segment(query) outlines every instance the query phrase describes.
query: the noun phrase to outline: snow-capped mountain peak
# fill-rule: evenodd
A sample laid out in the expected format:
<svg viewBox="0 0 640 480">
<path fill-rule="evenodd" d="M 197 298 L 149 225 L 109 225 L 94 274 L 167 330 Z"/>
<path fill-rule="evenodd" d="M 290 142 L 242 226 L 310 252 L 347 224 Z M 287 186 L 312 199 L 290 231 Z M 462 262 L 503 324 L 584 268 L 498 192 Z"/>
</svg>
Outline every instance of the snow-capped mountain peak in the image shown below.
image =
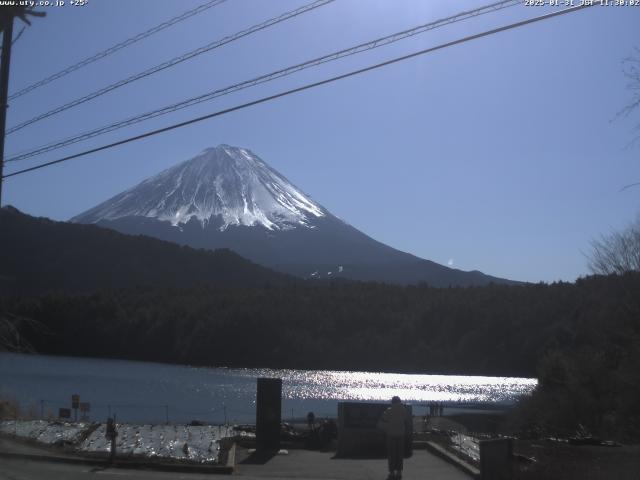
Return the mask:
<svg viewBox="0 0 640 480">
<path fill-rule="evenodd" d="M 125 217 L 146 217 L 168 222 L 175 227 L 195 219 L 204 227 L 214 220 L 222 231 L 233 225 L 255 226 L 259 225 L 269 230 L 287 230 L 298 226 L 313 228 L 313 219 L 328 215 L 327 211 L 248 149 L 221 144 L 204 150 L 193 158 L 169 168 L 72 219 L 73 222 L 96 223 L 103 220 L 110 221 Z"/>
<path fill-rule="evenodd" d="M 335 216 L 300 190 L 248 149 L 223 144 L 203 151 L 193 158 L 169 168 L 72 219 L 79 223 L 93 223 L 131 235 L 146 235 L 182 245 L 212 250 L 223 248 L 230 249 L 252 261 L 283 272 L 306 278 L 323 279 L 343 278 L 404 284 L 426 282 L 432 286 L 481 285 L 491 282 L 510 282 L 476 272 L 464 272 L 446 267 L 398 250 L 375 240 Z"/>
</svg>

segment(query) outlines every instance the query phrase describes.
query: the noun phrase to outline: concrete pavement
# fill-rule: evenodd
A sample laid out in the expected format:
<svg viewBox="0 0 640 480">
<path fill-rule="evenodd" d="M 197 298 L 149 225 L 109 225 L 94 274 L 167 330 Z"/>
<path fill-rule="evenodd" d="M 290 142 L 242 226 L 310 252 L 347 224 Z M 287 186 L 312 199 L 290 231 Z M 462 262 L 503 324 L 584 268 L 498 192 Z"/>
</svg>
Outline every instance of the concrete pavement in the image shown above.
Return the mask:
<svg viewBox="0 0 640 480">
<path fill-rule="evenodd" d="M 235 475 L 247 480 L 269 479 L 274 480 L 289 480 L 294 479 L 317 480 L 386 480 L 386 460 L 382 459 L 332 459 L 331 453 L 296 450 L 287 455 L 278 455 L 263 465 L 238 465 Z M 17 459 L 1 458 L 0 463 L 0 480 L 33 480 L 37 479 L 58 480 L 85 480 L 89 478 L 129 478 L 135 480 L 167 480 L 171 479 L 188 480 L 202 480 L 211 478 L 210 474 L 167 472 L 160 472 L 148 470 L 132 470 L 60 463 L 36 462 Z M 403 479 L 410 480 L 428 478 L 442 480 L 469 480 L 467 476 L 442 460 L 424 451 L 416 451 L 413 457 L 406 461 Z"/>
<path fill-rule="evenodd" d="M 342 459 L 334 458 L 335 452 L 323 452 L 298 449 L 289 450 L 287 454 L 276 455 L 261 463 L 251 463 L 247 449 L 237 448 L 234 474 L 248 480 L 268 479 L 273 480 L 303 479 L 308 480 L 385 480 L 387 476 L 387 459 Z M 0 452 L 18 453 L 22 455 L 45 456 L 56 455 L 58 462 L 36 461 L 23 458 L 0 458 L 0 480 L 32 480 L 44 478 L 54 480 L 83 480 L 89 478 L 109 477 L 130 478 L 136 480 L 159 479 L 181 479 L 198 480 L 211 477 L 211 473 L 200 473 L 195 470 L 191 473 L 179 472 L 165 472 L 153 470 L 153 465 L 144 465 L 142 469 L 108 468 L 102 464 L 92 465 L 88 464 L 66 463 L 61 455 L 56 454 L 55 449 L 44 449 L 6 439 L 0 439 Z M 404 480 L 430 479 L 447 480 L 469 480 L 470 476 L 428 451 L 416 449 L 412 457 L 405 460 Z"/>
<path fill-rule="evenodd" d="M 148 480 L 200 480 L 211 479 L 211 474 L 201 474 L 153 471 L 149 470 L 132 470 L 60 463 L 39 462 L 17 459 L 0 458 L 0 480 L 73 480 L 102 479 L 107 480 L 108 478 L 119 479 Z"/>
<path fill-rule="evenodd" d="M 249 480 L 267 478 L 275 480 L 284 479 L 329 480 L 383 480 L 387 478 L 387 459 L 342 459 L 334 458 L 334 452 L 323 452 L 304 450 L 290 450 L 287 455 L 276 455 L 264 464 L 251 464 L 243 463 L 243 451 L 236 452 L 237 465 L 234 474 Z M 422 480 L 426 478 L 444 480 L 469 480 L 469 476 L 443 460 L 424 450 L 415 450 L 411 458 L 405 460 L 404 465 L 403 480 Z"/>
</svg>

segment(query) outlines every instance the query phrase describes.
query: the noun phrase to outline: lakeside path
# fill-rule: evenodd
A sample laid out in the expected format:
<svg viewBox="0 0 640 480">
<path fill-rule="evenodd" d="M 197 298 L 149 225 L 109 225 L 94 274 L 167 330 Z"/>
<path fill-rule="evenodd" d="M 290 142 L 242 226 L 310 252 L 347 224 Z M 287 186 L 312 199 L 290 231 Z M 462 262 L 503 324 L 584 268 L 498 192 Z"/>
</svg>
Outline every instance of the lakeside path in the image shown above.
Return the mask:
<svg viewBox="0 0 640 480">
<path fill-rule="evenodd" d="M 386 480 L 386 460 L 332 460 L 331 454 L 303 451 L 297 451 L 285 456 L 277 456 L 265 465 L 238 465 L 233 476 L 249 480 L 265 479 L 278 480 L 304 479 L 311 480 Z M 0 459 L 0 480 L 33 480 L 45 478 L 52 480 L 84 480 L 90 478 L 129 478 L 142 480 L 153 479 L 180 479 L 199 480 L 212 477 L 211 474 L 160 472 L 149 470 L 132 470 L 60 463 L 37 462 L 15 459 Z M 440 480 L 467 480 L 471 478 L 445 462 L 424 451 L 418 451 L 407 462 L 403 476 L 404 480 L 414 480 L 428 478 L 436 478 Z M 225 477 L 216 475 L 217 478 Z"/>
<path fill-rule="evenodd" d="M 343 459 L 333 458 L 335 452 L 323 452 L 304 450 L 290 450 L 287 455 L 276 455 L 264 464 L 251 464 L 243 463 L 243 459 L 239 457 L 235 472 L 235 476 L 240 476 L 247 480 L 253 480 L 268 478 L 273 480 L 288 479 L 323 480 L 385 480 L 387 476 L 387 459 Z M 468 480 L 472 478 L 448 463 L 425 450 L 414 450 L 413 456 L 404 462 L 403 480 L 423 480 L 427 478 L 442 480 Z M 238 457 L 242 456 L 242 452 L 237 452 Z"/>
<path fill-rule="evenodd" d="M 246 450 L 238 449 L 236 456 L 236 467 L 233 475 L 248 480 L 256 480 L 260 479 L 281 480 L 301 479 L 308 480 L 385 480 L 387 475 L 386 459 L 333 459 L 334 452 L 323 452 L 303 450 L 289 450 L 287 455 L 277 455 L 262 463 L 251 463 Z M 12 458 L 0 458 L 0 480 L 32 480 L 44 478 L 55 480 L 82 480 L 90 478 L 129 478 L 142 480 L 151 479 L 181 479 L 196 480 L 211 478 L 210 474 L 178 472 L 161 472 L 150 470 L 118 468 L 106 468 L 99 466 L 28 460 Z M 436 478 L 440 480 L 469 480 L 469 476 L 443 460 L 424 450 L 415 450 L 413 456 L 405 461 L 404 480 L 414 480 L 428 478 Z M 36 447 L 20 445 L 4 438 L 0 443 L 1 450 L 30 454 L 52 454 L 50 450 L 42 450 Z"/>
</svg>

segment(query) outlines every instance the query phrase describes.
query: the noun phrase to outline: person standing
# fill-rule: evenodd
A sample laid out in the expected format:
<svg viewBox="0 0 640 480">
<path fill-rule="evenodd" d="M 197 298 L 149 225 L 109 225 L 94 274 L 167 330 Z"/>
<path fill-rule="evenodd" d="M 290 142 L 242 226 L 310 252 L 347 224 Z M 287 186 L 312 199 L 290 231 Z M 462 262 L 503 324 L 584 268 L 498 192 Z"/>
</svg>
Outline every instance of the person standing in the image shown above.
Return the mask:
<svg viewBox="0 0 640 480">
<path fill-rule="evenodd" d="M 309 430 L 312 431 L 315 429 L 315 416 L 313 412 L 311 410 L 307 415 L 307 421 Z"/>
<path fill-rule="evenodd" d="M 107 420 L 106 429 L 106 437 L 110 442 L 110 449 L 109 462 L 112 463 L 114 462 L 116 453 L 116 439 L 118 434 L 116 425 L 115 420 L 115 414 L 113 418 L 109 417 Z"/>
<path fill-rule="evenodd" d="M 386 434 L 387 442 L 387 453 L 388 459 L 389 479 L 400 479 L 402 476 L 404 452 L 405 448 L 405 438 L 407 433 L 411 431 L 411 418 L 405 406 L 398 396 L 394 396 L 391 401 L 391 406 L 385 410 L 380 419 L 379 426 Z"/>
</svg>

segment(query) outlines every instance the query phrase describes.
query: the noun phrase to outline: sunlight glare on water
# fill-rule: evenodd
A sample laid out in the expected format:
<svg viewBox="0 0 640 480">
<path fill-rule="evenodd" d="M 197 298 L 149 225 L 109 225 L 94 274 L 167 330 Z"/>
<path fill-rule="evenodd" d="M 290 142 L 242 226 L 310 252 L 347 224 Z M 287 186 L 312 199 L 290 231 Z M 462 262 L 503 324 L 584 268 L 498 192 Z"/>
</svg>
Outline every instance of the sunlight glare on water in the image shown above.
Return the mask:
<svg viewBox="0 0 640 480">
<path fill-rule="evenodd" d="M 503 377 L 432 375 L 341 371 L 325 371 L 261 370 L 261 376 L 275 376 L 283 379 L 284 394 L 287 398 L 368 401 L 385 401 L 395 395 L 407 401 L 463 401 L 486 402 L 511 402 L 520 396 L 529 392 L 537 385 L 536 379 Z"/>
<path fill-rule="evenodd" d="M 57 412 L 60 407 L 68 408 L 71 394 L 79 394 L 82 401 L 91 402 L 91 418 L 105 419 L 108 415 L 117 413 L 119 419 L 134 422 L 187 422 L 195 420 L 217 423 L 229 421 L 249 422 L 255 420 L 256 379 L 260 377 L 275 377 L 283 380 L 282 412 L 287 417 L 305 417 L 309 410 L 325 416 L 335 416 L 339 401 L 361 401 L 388 402 L 394 394 L 407 402 L 423 406 L 429 401 L 471 403 L 512 404 L 521 396 L 532 391 L 537 385 L 537 379 L 471 376 L 409 374 L 337 371 L 317 371 L 197 367 L 130 361 L 0 353 L 0 396 L 16 400 L 27 409 L 43 412 Z"/>
</svg>

